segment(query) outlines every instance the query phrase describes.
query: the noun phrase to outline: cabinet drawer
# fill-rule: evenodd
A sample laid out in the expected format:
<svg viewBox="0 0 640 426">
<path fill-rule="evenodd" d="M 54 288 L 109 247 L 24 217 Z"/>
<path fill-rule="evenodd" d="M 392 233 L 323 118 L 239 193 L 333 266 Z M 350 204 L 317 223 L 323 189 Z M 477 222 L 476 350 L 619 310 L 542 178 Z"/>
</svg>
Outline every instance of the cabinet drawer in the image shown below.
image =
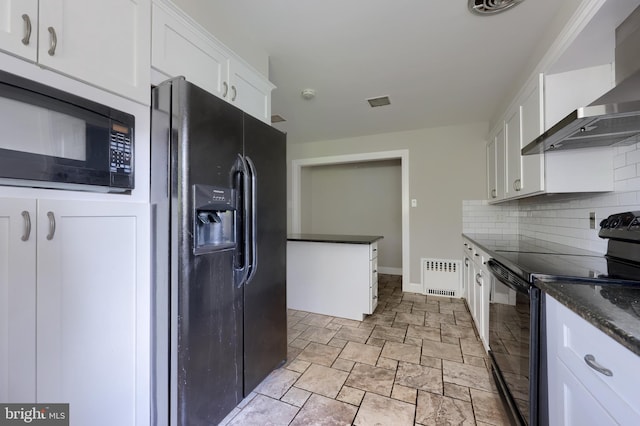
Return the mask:
<svg viewBox="0 0 640 426">
<path fill-rule="evenodd" d="M 611 413 L 619 421 L 632 418 L 639 419 L 640 395 L 637 391 L 637 385 L 640 380 L 640 358 L 579 316 L 563 306 L 558 301 L 548 299 L 548 309 L 555 309 L 558 313 L 555 318 L 559 320 L 557 325 L 558 331 L 555 344 L 558 349 L 558 357 L 567 367 L 597 398 Z M 586 355 L 592 355 L 595 362 L 601 366 L 611 371 L 612 376 L 608 376 L 597 371 L 588 365 L 585 359 Z"/>
<path fill-rule="evenodd" d="M 374 259 L 377 258 L 378 252 L 378 244 L 379 243 L 375 242 L 371 244 L 370 245 L 370 259 Z"/>
</svg>

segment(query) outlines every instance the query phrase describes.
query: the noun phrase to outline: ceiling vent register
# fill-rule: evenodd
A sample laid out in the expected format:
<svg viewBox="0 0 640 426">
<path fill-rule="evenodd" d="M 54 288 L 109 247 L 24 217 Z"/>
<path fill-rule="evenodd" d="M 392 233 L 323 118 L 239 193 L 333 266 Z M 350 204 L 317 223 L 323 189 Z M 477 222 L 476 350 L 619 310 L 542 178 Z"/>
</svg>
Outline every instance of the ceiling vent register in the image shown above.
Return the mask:
<svg viewBox="0 0 640 426">
<path fill-rule="evenodd" d="M 490 15 L 499 13 L 505 11 L 510 8 L 520 3 L 525 0 L 468 0 L 468 7 L 471 12 L 478 15 Z"/>
</svg>

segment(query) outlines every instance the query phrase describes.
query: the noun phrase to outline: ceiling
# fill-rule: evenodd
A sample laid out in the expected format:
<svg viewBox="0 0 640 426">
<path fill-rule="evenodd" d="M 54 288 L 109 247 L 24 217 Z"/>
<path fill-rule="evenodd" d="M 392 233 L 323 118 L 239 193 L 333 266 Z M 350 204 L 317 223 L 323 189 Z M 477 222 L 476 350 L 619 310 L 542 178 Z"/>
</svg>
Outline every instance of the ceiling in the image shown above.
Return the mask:
<svg viewBox="0 0 640 426">
<path fill-rule="evenodd" d="M 287 120 L 273 125 L 288 133 L 288 140 L 294 143 L 336 139 L 372 134 L 490 120 L 531 65 L 532 55 L 540 54 L 539 45 L 556 15 L 567 2 L 555 0 L 527 0 L 501 14 L 482 17 L 471 14 L 467 8 L 467 0 L 233 0 L 213 0 L 217 11 L 226 16 L 235 16 L 255 43 L 270 55 L 270 80 L 277 86 L 272 95 L 272 112 Z M 365 99 L 388 95 L 392 104 L 372 109 Z M 301 90 L 313 88 L 317 95 L 311 100 L 302 99 Z"/>
</svg>

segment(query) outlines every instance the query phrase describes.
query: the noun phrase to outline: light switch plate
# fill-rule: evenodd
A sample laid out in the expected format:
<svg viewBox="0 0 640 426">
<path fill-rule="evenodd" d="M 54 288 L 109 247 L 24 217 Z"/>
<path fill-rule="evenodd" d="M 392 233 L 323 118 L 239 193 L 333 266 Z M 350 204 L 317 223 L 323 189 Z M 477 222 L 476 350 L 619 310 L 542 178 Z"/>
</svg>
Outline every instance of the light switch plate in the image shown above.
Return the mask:
<svg viewBox="0 0 640 426">
<path fill-rule="evenodd" d="M 417 199 L 411 199 L 411 207 L 417 207 Z"/>
</svg>

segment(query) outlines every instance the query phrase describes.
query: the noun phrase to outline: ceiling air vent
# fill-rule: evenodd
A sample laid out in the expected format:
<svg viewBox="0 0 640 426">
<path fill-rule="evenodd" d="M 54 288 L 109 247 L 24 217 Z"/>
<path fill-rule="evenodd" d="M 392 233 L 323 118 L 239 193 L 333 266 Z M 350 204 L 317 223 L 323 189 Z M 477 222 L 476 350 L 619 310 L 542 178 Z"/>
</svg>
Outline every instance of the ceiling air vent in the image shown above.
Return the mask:
<svg viewBox="0 0 640 426">
<path fill-rule="evenodd" d="M 504 11 L 520 3 L 525 0 L 468 0 L 468 7 L 471 12 L 478 15 L 490 15 L 499 13 Z"/>
<path fill-rule="evenodd" d="M 388 96 L 385 96 L 381 97 L 371 98 L 367 99 L 368 104 L 369 103 L 371 107 L 378 107 L 383 106 L 390 105 L 390 100 Z"/>
<path fill-rule="evenodd" d="M 271 116 L 271 123 L 275 123 L 284 122 L 287 120 L 281 116 L 277 114 L 275 114 Z"/>
</svg>

